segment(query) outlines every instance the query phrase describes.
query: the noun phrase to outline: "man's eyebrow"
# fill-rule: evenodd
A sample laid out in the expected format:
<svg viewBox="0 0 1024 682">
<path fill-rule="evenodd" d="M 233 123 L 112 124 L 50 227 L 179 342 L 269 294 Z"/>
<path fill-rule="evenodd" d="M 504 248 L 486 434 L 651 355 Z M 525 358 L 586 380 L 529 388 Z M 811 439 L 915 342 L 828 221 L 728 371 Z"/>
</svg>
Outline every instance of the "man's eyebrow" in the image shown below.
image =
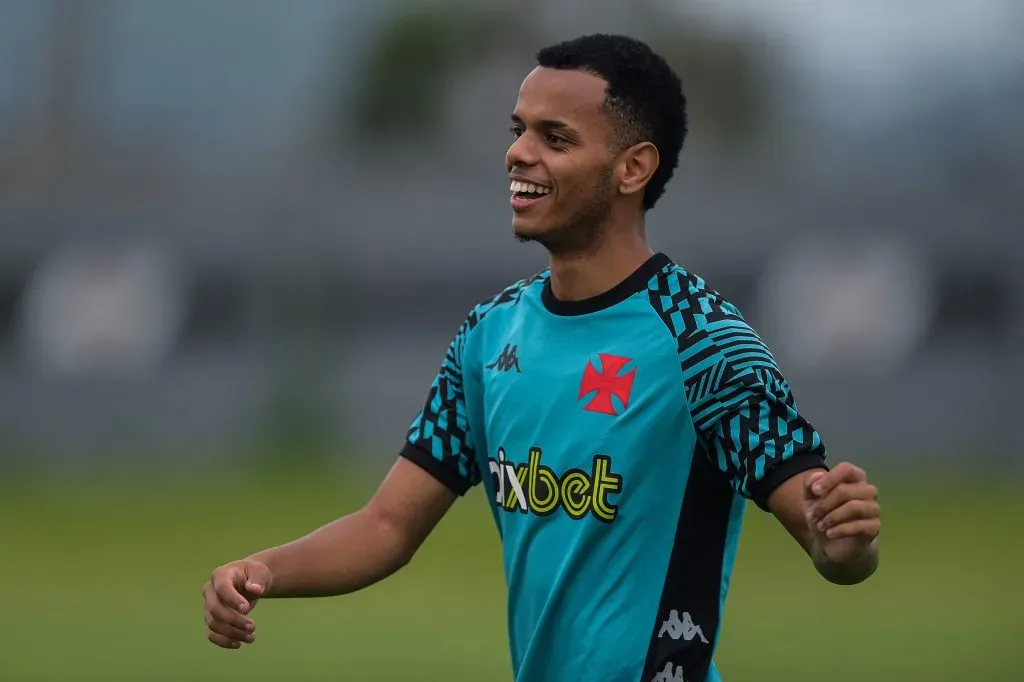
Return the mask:
<svg viewBox="0 0 1024 682">
<path fill-rule="evenodd" d="M 563 121 L 548 119 L 543 119 L 537 122 L 537 127 L 543 130 L 552 130 L 571 129 L 570 125 Z M 514 113 L 510 117 L 512 122 L 525 127 L 525 124 L 519 116 Z"/>
</svg>

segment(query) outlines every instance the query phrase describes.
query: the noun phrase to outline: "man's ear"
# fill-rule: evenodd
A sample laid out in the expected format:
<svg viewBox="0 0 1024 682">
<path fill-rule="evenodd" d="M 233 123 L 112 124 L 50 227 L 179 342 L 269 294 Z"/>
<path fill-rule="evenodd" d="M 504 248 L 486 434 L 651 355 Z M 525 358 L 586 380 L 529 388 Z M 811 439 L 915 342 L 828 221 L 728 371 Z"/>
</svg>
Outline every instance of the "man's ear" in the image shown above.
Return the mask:
<svg viewBox="0 0 1024 682">
<path fill-rule="evenodd" d="M 649 142 L 643 142 L 632 146 L 620 153 L 616 171 L 618 191 L 625 195 L 633 195 L 639 192 L 643 192 L 660 163 L 660 156 L 655 145 Z"/>
</svg>

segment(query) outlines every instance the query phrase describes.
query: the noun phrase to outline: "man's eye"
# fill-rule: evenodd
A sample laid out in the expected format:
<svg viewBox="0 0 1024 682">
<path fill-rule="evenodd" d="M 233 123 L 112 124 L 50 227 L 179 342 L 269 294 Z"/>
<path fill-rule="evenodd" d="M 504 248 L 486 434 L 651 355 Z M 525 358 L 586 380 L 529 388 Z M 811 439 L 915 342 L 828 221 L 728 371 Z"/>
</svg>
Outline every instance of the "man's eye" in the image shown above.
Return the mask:
<svg viewBox="0 0 1024 682">
<path fill-rule="evenodd" d="M 510 127 L 510 131 L 515 139 L 521 136 L 523 132 L 521 128 L 516 126 Z"/>
</svg>

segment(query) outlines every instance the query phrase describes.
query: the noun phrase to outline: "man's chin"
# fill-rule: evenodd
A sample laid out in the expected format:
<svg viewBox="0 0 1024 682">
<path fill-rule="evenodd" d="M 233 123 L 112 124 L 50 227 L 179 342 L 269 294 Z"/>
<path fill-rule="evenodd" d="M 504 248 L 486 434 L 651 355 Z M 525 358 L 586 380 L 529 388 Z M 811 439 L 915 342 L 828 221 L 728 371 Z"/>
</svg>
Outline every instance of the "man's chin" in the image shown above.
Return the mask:
<svg viewBox="0 0 1024 682">
<path fill-rule="evenodd" d="M 517 241 L 524 243 L 530 242 L 539 244 L 552 254 L 560 255 L 586 251 L 593 246 L 600 233 L 602 221 L 594 221 L 573 225 L 560 226 L 531 224 L 523 224 L 513 220 L 513 233 Z"/>
<path fill-rule="evenodd" d="M 553 254 L 566 253 L 577 249 L 577 243 L 572 234 L 567 232 L 563 229 L 547 227 L 542 229 L 532 226 L 528 228 L 514 226 L 513 233 L 516 240 L 521 243 L 535 243 L 541 246 Z"/>
<path fill-rule="evenodd" d="M 541 226 L 533 225 L 522 225 L 518 220 L 513 220 L 512 228 L 515 239 L 521 242 L 526 242 L 543 241 L 543 236 L 551 231 Z"/>
</svg>

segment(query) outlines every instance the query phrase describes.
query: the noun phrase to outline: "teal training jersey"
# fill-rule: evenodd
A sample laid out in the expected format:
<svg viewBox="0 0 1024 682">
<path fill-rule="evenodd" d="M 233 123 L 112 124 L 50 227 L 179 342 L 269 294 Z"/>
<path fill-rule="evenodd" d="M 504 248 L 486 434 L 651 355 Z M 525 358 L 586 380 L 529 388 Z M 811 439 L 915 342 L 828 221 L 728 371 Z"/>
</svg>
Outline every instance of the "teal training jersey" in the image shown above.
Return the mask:
<svg viewBox="0 0 1024 682">
<path fill-rule="evenodd" d="M 713 659 L 747 499 L 766 509 L 768 495 L 790 476 L 824 465 L 825 450 L 818 433 L 798 410 L 791 391 L 770 351 L 731 303 L 660 253 L 617 287 L 590 300 L 567 302 L 554 298 L 547 272 L 517 283 L 471 311 L 452 342 L 421 413 L 414 420 L 401 453 L 461 495 L 478 483 L 484 486 L 502 542 L 508 592 L 507 623 L 513 669 L 516 681 L 697 682 L 720 680 Z"/>
</svg>

